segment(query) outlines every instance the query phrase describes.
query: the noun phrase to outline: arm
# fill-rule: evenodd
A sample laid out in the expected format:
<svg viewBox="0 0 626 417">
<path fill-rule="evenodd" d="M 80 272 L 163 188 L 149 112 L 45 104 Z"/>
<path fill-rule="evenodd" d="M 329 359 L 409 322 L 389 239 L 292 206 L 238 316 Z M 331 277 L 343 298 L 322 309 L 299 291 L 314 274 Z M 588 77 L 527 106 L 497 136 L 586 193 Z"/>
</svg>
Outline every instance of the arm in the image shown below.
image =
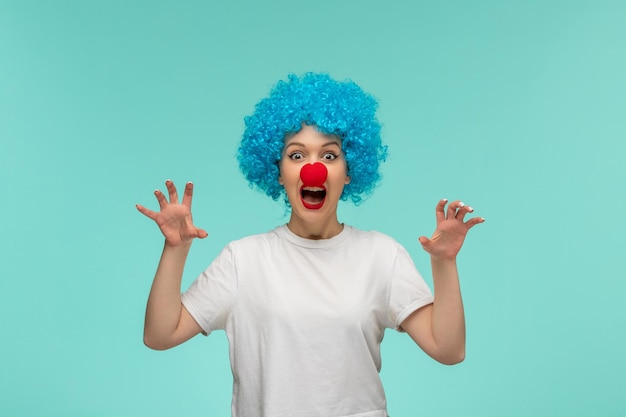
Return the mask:
<svg viewBox="0 0 626 417">
<path fill-rule="evenodd" d="M 180 293 L 183 270 L 193 238 L 204 238 L 208 235 L 204 230 L 196 228 L 193 224 L 191 213 L 191 204 L 193 188 L 192 184 L 188 183 L 185 188 L 182 204 L 178 203 L 177 191 L 172 181 L 168 180 L 166 184 L 170 199 L 169 204 L 161 191 L 155 191 L 155 195 L 159 203 L 160 211 L 155 212 L 137 204 L 137 208 L 140 212 L 156 222 L 165 238 L 165 244 L 149 296 L 146 311 L 144 330 L 144 343 L 152 349 L 163 350 L 176 346 L 201 332 L 201 328 L 195 321 L 181 303 Z"/>
<path fill-rule="evenodd" d="M 449 205 L 446 216 L 445 207 L 447 200 L 441 200 L 436 207 L 437 223 L 437 229 L 430 239 L 422 236 L 419 240 L 425 250 L 431 255 L 431 259 L 434 287 L 434 301 L 432 305 L 421 308 L 405 319 L 401 326 L 425 352 L 439 362 L 446 364 L 455 364 L 461 362 L 465 356 L 465 325 L 464 312 L 456 263 L 456 256 L 460 250 L 468 230 L 476 224 L 484 222 L 484 218 L 473 218 L 466 222 L 463 221 L 466 214 L 474 211 L 471 207 L 465 206 L 462 202 L 456 201 Z"/>
</svg>

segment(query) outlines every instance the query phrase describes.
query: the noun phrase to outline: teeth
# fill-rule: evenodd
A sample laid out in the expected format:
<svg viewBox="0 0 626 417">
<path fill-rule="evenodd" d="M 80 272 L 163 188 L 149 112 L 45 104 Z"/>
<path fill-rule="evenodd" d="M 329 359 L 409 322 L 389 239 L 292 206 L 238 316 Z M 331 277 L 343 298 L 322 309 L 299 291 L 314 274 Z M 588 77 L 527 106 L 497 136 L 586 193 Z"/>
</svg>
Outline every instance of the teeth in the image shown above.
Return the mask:
<svg viewBox="0 0 626 417">
<path fill-rule="evenodd" d="M 320 187 L 303 187 L 303 190 L 309 191 L 313 191 L 315 192 L 320 191 L 324 191 L 324 188 Z"/>
</svg>

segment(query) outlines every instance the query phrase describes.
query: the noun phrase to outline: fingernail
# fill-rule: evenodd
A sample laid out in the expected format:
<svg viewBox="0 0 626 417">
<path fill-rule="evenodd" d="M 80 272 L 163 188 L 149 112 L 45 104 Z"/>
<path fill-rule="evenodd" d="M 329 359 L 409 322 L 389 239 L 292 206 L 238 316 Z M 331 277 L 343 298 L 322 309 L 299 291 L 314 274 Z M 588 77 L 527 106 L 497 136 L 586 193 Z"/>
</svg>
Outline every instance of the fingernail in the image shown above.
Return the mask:
<svg viewBox="0 0 626 417">
<path fill-rule="evenodd" d="M 475 210 L 470 206 L 468 206 L 468 210 L 469 212 L 473 212 Z"/>
<path fill-rule="evenodd" d="M 448 200 L 449 199 L 443 198 L 442 201 L 447 202 Z"/>
<path fill-rule="evenodd" d="M 465 207 L 465 204 L 462 202 L 460 202 L 459 205 L 461 207 Z"/>
</svg>

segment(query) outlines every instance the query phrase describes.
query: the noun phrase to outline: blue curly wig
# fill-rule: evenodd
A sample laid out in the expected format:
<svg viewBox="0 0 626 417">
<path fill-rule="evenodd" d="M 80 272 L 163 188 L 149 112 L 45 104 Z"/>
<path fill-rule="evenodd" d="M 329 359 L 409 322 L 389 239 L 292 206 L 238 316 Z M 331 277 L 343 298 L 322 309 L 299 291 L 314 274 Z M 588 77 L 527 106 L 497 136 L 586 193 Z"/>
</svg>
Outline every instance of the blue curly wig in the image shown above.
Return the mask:
<svg viewBox="0 0 626 417">
<path fill-rule="evenodd" d="M 341 139 L 343 151 L 351 181 L 345 186 L 341 199 L 346 200 L 351 199 L 356 205 L 372 192 L 380 178 L 379 166 L 387 157 L 387 147 L 382 144 L 380 136 L 381 127 L 375 116 L 377 101 L 353 82 L 349 80 L 342 82 L 335 81 L 326 74 L 308 73 L 301 77 L 290 73 L 287 81 L 279 81 L 271 91 L 269 96 L 257 103 L 253 114 L 245 117 L 245 130 L 237 154 L 240 168 L 251 187 L 256 187 L 275 200 L 282 195 L 288 204 L 284 189 L 279 183 L 279 165 L 285 138 L 300 131 L 303 124 L 313 126 L 322 133 L 335 135 Z"/>
</svg>

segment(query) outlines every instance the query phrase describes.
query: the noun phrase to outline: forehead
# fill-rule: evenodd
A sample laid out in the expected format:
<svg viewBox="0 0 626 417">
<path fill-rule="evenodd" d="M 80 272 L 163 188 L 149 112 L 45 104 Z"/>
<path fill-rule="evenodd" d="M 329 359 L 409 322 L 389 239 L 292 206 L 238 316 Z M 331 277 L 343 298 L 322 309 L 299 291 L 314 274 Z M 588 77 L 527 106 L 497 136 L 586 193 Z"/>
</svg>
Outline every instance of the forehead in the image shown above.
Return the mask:
<svg viewBox="0 0 626 417">
<path fill-rule="evenodd" d="M 325 134 L 318 131 L 315 127 L 306 125 L 305 124 L 299 132 L 286 136 L 284 142 L 284 147 L 286 148 L 290 146 L 329 146 L 336 145 L 341 147 L 341 140 L 338 136 L 330 134 Z"/>
</svg>

